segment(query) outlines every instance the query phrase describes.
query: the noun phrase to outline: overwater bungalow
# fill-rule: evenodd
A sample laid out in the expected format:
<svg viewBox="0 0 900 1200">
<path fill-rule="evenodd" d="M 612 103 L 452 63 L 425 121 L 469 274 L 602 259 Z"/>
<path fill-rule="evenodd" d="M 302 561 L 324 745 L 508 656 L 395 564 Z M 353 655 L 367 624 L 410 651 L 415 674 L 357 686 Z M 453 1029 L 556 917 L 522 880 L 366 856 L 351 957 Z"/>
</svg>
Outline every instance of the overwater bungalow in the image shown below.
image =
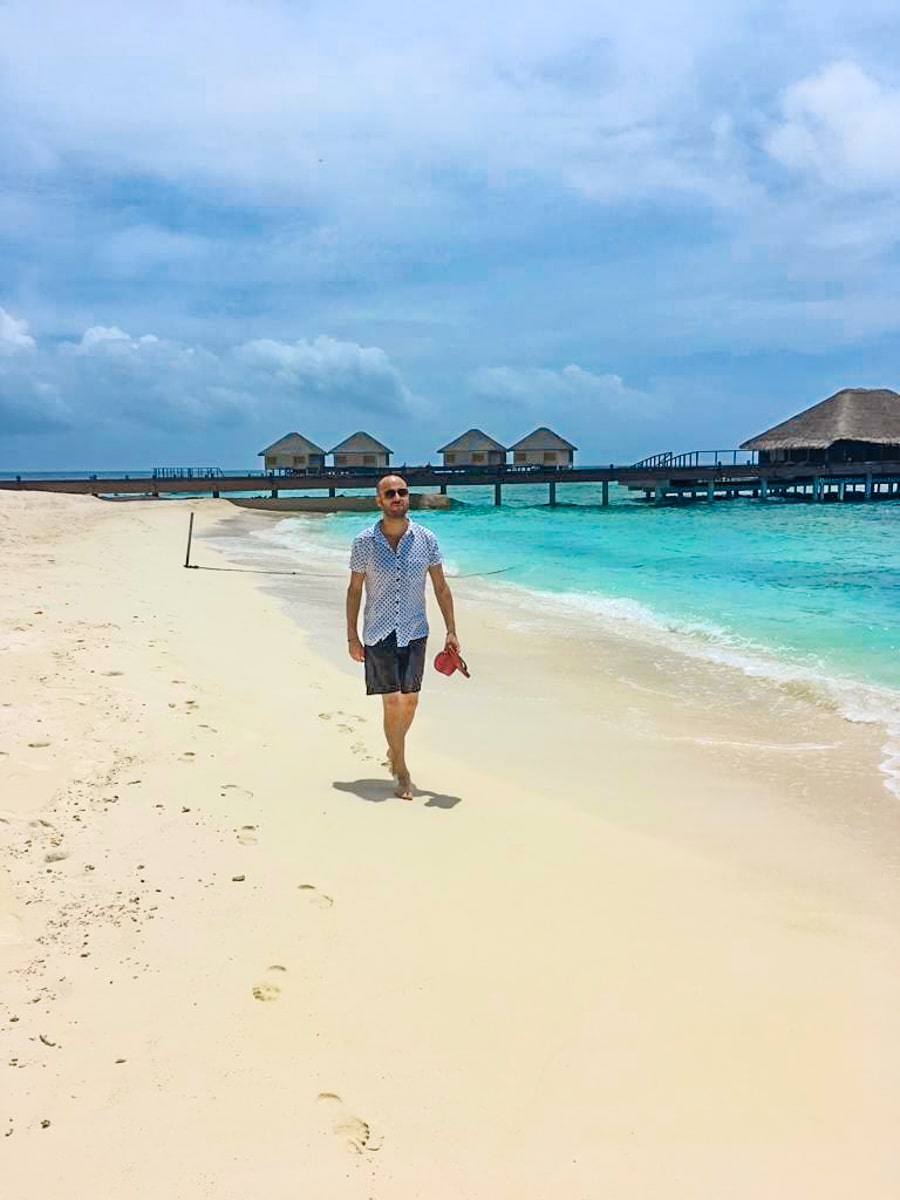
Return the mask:
<svg viewBox="0 0 900 1200">
<path fill-rule="evenodd" d="M 290 432 L 259 453 L 263 457 L 266 470 L 281 469 L 307 469 L 318 470 L 324 466 L 326 451 L 298 432 Z"/>
<path fill-rule="evenodd" d="M 783 463 L 813 463 L 828 464 L 900 461 L 900 395 L 891 389 L 844 389 L 789 419 L 742 443 L 742 449 L 759 451 L 759 465 Z"/>
<path fill-rule="evenodd" d="M 389 467 L 392 450 L 365 432 L 358 430 L 328 452 L 333 456 L 334 467 L 362 467 L 385 468 Z"/>
<path fill-rule="evenodd" d="M 506 463 L 506 447 L 479 429 L 474 428 L 467 431 L 437 451 L 443 456 L 443 466 L 463 466 L 502 465 Z"/>
<path fill-rule="evenodd" d="M 574 445 L 547 427 L 540 427 L 509 447 L 515 465 L 530 465 L 537 464 L 550 467 L 559 466 L 572 466 L 574 462 L 574 454 L 577 449 Z"/>
</svg>

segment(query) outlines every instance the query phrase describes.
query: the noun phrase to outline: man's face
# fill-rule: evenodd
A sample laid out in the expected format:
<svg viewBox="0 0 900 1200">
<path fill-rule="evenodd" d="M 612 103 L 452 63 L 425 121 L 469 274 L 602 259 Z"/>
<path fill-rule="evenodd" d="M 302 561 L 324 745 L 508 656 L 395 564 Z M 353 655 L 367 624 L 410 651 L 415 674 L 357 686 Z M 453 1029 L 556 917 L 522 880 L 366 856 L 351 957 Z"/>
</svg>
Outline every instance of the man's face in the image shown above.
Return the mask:
<svg viewBox="0 0 900 1200">
<path fill-rule="evenodd" d="M 383 514 L 391 519 L 404 519 L 409 511 L 409 499 L 408 486 L 405 480 L 398 476 L 392 475 L 386 477 L 379 482 L 377 497 L 377 503 Z M 397 494 L 402 491 L 403 495 Z"/>
</svg>

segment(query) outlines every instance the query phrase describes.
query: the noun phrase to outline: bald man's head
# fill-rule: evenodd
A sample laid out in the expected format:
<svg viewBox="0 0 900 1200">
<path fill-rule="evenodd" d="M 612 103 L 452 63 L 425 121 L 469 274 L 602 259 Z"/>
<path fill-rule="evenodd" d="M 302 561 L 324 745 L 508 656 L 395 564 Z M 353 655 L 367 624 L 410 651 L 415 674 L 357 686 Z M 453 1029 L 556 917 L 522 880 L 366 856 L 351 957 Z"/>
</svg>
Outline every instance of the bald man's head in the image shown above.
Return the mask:
<svg viewBox="0 0 900 1200">
<path fill-rule="evenodd" d="M 409 491 L 407 483 L 401 476 L 394 474 L 388 474 L 380 478 L 376 486 L 376 504 L 387 519 L 394 520 L 403 520 L 407 515 L 409 508 Z"/>
</svg>

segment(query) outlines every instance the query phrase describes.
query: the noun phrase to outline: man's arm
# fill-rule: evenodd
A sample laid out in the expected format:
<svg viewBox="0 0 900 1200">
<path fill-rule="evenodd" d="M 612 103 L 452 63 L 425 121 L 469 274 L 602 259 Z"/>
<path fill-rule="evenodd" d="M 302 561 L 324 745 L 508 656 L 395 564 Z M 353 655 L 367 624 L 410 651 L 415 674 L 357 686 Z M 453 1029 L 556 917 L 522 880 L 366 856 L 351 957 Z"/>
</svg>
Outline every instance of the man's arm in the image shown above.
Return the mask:
<svg viewBox="0 0 900 1200">
<path fill-rule="evenodd" d="M 459 652 L 459 643 L 456 633 L 454 606 L 451 591 L 444 575 L 442 564 L 437 564 L 428 568 L 434 589 L 436 599 L 443 617 L 446 628 L 446 635 L 445 646 L 451 646 Z"/>
<path fill-rule="evenodd" d="M 350 656 L 354 661 L 363 662 L 365 658 L 365 650 L 358 636 L 358 619 L 365 576 L 364 572 L 351 571 L 350 579 L 346 599 L 347 635 L 348 649 Z"/>
</svg>

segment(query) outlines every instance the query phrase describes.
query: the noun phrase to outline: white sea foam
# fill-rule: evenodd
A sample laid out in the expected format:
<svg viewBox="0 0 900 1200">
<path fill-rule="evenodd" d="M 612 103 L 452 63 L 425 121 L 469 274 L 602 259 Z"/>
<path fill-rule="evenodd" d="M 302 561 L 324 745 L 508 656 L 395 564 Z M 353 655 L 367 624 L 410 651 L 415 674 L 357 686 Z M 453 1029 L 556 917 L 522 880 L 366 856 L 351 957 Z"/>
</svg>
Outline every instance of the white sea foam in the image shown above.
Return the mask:
<svg viewBox="0 0 900 1200">
<path fill-rule="evenodd" d="M 748 677 L 771 681 L 784 690 L 843 717 L 849 722 L 882 726 L 887 735 L 880 767 L 887 789 L 900 798 L 900 691 L 828 672 L 817 665 L 783 661 L 766 648 L 709 623 L 667 618 L 637 600 L 580 593 L 547 593 L 513 584 L 497 583 L 492 586 L 509 602 L 542 620 L 552 619 L 555 632 L 583 638 L 585 617 L 595 621 L 602 630 L 655 647 L 739 671 Z"/>
</svg>

